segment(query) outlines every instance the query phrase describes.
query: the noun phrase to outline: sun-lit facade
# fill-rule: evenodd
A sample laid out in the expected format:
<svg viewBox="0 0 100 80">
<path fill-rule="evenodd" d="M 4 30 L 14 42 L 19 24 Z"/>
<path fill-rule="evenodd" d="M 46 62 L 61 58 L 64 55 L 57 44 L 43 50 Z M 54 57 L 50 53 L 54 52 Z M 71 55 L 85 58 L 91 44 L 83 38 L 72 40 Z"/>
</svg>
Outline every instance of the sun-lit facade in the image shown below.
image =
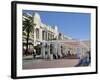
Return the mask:
<svg viewBox="0 0 100 80">
<path fill-rule="evenodd" d="M 35 45 L 39 44 L 41 41 L 45 40 L 45 41 L 49 41 L 49 40 L 63 40 L 63 39 L 72 39 L 70 37 L 67 37 L 67 36 L 65 37 L 66 36 L 59 32 L 59 30 L 57 26 L 52 26 L 42 23 L 42 21 L 39 14 L 38 13 L 33 13 L 33 15 L 30 15 L 30 14 L 25 14 L 23 15 L 23 20 L 24 18 L 29 18 L 27 16 L 29 16 L 32 17 L 33 20 L 33 26 L 34 28 L 33 28 L 33 32 L 30 34 L 30 38 L 34 38 L 34 43 L 33 43 L 35 47 Z M 26 16 L 26 15 L 28 15 Z"/>
</svg>

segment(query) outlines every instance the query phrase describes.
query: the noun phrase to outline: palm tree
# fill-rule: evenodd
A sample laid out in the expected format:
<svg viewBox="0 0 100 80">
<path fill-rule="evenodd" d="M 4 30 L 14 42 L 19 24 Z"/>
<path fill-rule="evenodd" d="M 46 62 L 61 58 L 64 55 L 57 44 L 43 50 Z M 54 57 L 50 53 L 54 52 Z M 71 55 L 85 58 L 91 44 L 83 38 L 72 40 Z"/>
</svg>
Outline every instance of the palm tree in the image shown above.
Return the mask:
<svg viewBox="0 0 100 80">
<path fill-rule="evenodd" d="M 25 13 L 26 17 L 25 19 L 24 17 L 23 24 L 23 31 L 26 31 L 26 49 L 25 54 L 29 53 L 28 52 L 28 47 L 29 41 L 30 33 L 33 32 L 33 26 L 34 28 L 33 24 L 33 20 L 32 17 L 31 17 L 26 14 Z M 23 35 L 24 35 L 24 34 L 23 33 Z"/>
</svg>

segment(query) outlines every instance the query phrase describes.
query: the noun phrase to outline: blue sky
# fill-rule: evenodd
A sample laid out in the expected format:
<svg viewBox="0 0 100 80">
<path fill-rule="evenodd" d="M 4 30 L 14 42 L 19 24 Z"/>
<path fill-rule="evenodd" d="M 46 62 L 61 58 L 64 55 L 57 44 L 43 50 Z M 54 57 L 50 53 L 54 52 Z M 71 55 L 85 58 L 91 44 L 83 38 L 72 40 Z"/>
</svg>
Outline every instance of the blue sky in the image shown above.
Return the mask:
<svg viewBox="0 0 100 80">
<path fill-rule="evenodd" d="M 27 10 L 23 10 L 24 13 L 28 13 L 32 14 L 34 12 L 38 12 L 40 14 L 41 20 L 43 23 L 48 25 L 55 26 L 55 25 L 59 27 L 58 28 L 59 32 L 60 32 L 68 36 L 74 38 L 72 39 L 85 40 L 90 40 L 90 32 L 91 28 L 90 30 L 91 26 L 90 28 L 91 24 L 90 26 L 91 22 L 90 24 L 91 17 L 90 13 L 80 13 L 76 12 L 78 13 L 66 12 L 53 12 L 39 11 Z"/>
</svg>

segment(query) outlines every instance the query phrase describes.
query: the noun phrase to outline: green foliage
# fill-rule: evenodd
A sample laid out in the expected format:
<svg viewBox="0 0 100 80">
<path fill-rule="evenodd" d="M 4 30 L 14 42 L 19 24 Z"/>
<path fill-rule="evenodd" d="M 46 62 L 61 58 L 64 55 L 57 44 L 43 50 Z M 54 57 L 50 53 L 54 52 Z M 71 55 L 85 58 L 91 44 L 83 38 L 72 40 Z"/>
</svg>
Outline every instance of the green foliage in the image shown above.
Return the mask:
<svg viewBox="0 0 100 80">
<path fill-rule="evenodd" d="M 32 17 L 31 17 L 26 14 L 25 13 L 26 17 L 24 17 L 23 22 L 23 36 L 24 36 L 28 37 L 26 39 L 26 52 L 25 53 L 29 52 L 28 51 L 28 45 L 30 34 L 33 30 L 34 28 L 33 24 L 33 20 Z"/>
<path fill-rule="evenodd" d="M 23 31 L 26 31 L 28 33 L 29 31 L 29 33 L 33 31 L 33 21 L 29 19 L 25 19 L 23 22 Z"/>
</svg>

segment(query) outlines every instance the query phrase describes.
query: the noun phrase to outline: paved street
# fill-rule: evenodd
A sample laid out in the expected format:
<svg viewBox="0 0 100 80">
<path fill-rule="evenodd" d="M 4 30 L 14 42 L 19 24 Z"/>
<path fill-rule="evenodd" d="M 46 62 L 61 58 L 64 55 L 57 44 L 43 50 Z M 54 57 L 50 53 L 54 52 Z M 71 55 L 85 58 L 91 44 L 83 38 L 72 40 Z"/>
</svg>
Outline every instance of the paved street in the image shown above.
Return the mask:
<svg viewBox="0 0 100 80">
<path fill-rule="evenodd" d="M 23 69 L 33 69 L 46 68 L 55 68 L 68 67 L 72 67 L 76 65 L 77 63 L 78 65 L 79 59 L 62 59 L 48 60 L 39 59 L 37 60 L 38 59 L 34 60 L 30 59 L 28 60 L 23 60 Z"/>
</svg>

